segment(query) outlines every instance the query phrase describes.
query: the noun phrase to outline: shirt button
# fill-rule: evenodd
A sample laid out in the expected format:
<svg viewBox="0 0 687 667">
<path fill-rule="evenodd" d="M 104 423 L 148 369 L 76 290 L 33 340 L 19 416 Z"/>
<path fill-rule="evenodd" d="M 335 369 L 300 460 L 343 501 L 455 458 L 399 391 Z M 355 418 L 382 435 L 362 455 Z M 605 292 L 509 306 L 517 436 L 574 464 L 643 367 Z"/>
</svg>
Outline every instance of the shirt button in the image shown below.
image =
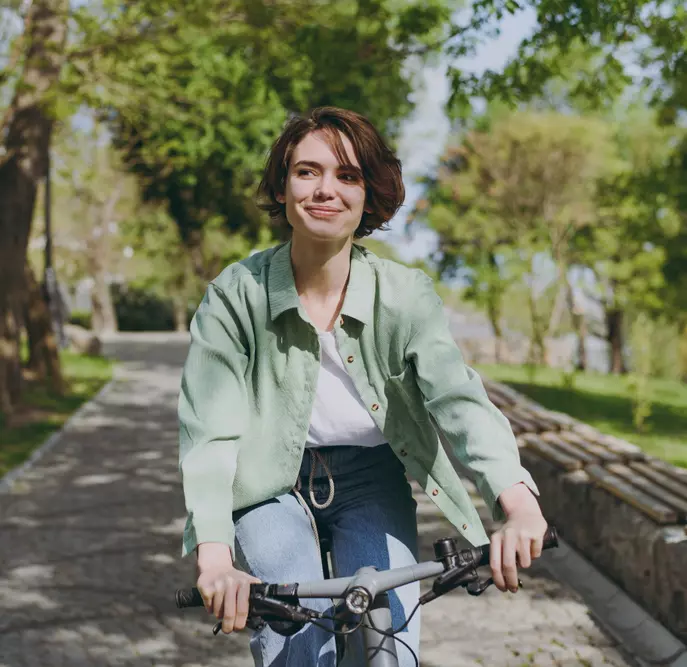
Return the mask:
<svg viewBox="0 0 687 667">
<path fill-rule="evenodd" d="M 468 529 L 468 525 L 467 524 L 463 524 L 462 528 L 463 530 L 467 530 Z"/>
<path fill-rule="evenodd" d="M 352 363 L 354 361 L 354 357 L 355 356 L 351 355 L 347 357 L 347 361 L 348 363 Z"/>
<path fill-rule="evenodd" d="M 400 455 L 404 457 L 407 456 L 407 451 L 405 450 L 401 450 L 400 453 Z"/>
<path fill-rule="evenodd" d="M 343 326 L 344 322 L 344 320 L 343 316 L 340 316 L 338 323 L 339 323 L 339 326 Z"/>
<path fill-rule="evenodd" d="M 373 404 L 372 404 L 371 408 L 373 411 L 377 411 L 379 408 L 380 407 L 379 404 L 375 403 Z"/>
<path fill-rule="evenodd" d="M 437 496 L 439 492 L 439 490 L 437 489 L 433 489 L 432 494 L 433 496 Z"/>
</svg>

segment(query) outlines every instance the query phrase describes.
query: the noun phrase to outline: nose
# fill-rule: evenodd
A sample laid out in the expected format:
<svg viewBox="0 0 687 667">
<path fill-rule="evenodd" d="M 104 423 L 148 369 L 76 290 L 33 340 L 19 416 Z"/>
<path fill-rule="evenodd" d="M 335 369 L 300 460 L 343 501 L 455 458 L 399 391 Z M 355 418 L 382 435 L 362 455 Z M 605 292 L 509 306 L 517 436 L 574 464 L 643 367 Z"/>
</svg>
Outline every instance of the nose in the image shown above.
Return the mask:
<svg viewBox="0 0 687 667">
<path fill-rule="evenodd" d="M 328 201 L 336 197 L 336 191 L 335 187 L 336 183 L 336 179 L 334 175 L 327 172 L 325 172 L 320 178 L 313 197 L 318 201 Z"/>
</svg>

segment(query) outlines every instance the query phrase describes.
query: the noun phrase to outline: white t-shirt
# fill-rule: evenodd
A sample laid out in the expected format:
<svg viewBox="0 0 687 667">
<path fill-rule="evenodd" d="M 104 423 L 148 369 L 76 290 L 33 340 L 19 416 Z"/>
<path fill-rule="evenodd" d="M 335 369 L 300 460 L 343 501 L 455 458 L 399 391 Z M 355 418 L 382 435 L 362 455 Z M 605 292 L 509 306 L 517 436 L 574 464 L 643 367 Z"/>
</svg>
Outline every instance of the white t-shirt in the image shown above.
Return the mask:
<svg viewBox="0 0 687 667">
<path fill-rule="evenodd" d="M 386 442 L 383 434 L 375 424 L 360 397 L 340 357 L 333 332 L 318 332 L 321 354 L 321 359 L 316 392 L 308 435 L 306 441 L 306 447 L 318 447 L 344 445 L 375 446 Z"/>
</svg>

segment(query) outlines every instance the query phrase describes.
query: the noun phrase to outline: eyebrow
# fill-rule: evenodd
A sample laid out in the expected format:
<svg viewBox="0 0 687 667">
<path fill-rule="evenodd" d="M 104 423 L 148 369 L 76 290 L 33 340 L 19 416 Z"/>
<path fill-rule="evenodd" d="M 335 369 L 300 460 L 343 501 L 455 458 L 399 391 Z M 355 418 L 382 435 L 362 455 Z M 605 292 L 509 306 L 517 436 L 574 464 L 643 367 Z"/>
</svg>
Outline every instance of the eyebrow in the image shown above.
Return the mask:
<svg viewBox="0 0 687 667">
<path fill-rule="evenodd" d="M 293 165 L 294 169 L 298 167 L 305 166 L 311 167 L 322 170 L 323 166 L 319 163 L 315 161 L 301 160 Z M 338 169 L 341 171 L 353 172 L 362 177 L 362 170 L 354 165 L 339 165 Z"/>
</svg>

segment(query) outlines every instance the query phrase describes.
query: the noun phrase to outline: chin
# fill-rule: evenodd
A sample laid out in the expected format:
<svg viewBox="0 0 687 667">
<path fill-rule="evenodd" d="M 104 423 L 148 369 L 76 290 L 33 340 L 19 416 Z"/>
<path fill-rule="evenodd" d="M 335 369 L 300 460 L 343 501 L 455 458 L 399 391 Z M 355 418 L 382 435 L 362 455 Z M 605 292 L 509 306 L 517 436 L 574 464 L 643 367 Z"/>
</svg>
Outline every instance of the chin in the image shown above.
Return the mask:
<svg viewBox="0 0 687 667">
<path fill-rule="evenodd" d="M 344 241 L 353 236 L 354 230 L 350 232 L 338 225 L 310 225 L 304 225 L 299 228 L 294 228 L 294 234 L 307 238 L 310 240 L 320 242 L 327 242 Z"/>
</svg>

